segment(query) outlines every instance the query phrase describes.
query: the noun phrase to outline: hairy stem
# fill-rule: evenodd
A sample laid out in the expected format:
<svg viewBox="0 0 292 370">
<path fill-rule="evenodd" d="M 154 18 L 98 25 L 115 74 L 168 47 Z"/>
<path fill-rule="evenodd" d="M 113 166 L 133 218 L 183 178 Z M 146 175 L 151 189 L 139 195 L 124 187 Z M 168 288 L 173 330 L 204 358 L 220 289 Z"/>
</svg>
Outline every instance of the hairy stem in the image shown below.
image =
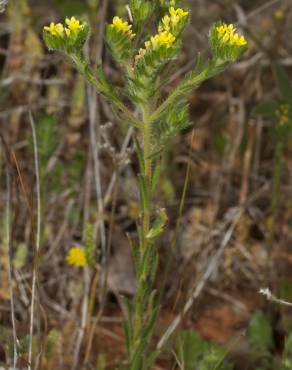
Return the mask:
<svg viewBox="0 0 292 370">
<path fill-rule="evenodd" d="M 75 67 L 80 74 L 84 76 L 89 83 L 102 95 L 108 99 L 110 98 L 111 102 L 116 109 L 120 110 L 129 121 L 137 128 L 142 129 L 143 125 L 141 121 L 137 118 L 134 115 L 118 98 L 116 94 L 112 91 L 104 84 L 97 79 L 89 65 L 86 60 L 79 56 L 73 55 L 69 55 Z"/>
<path fill-rule="evenodd" d="M 140 163 L 140 170 L 146 185 L 147 199 L 146 205 L 143 202 L 142 217 L 142 231 L 140 237 L 140 243 L 139 248 L 141 262 L 144 257 L 145 253 L 147 253 L 147 248 L 151 248 L 151 244 L 147 238 L 150 228 L 150 218 L 151 202 L 150 193 L 152 172 L 151 147 L 151 125 L 149 122 L 149 106 L 145 104 L 141 109 L 143 126 L 142 134 L 143 146 L 143 157 L 142 159 L 143 163 Z M 143 340 L 143 329 L 148 320 L 151 313 L 147 311 L 147 304 L 145 293 L 146 289 L 154 290 L 149 285 L 151 283 L 143 271 L 136 271 L 137 275 L 137 289 L 134 306 L 135 315 L 133 325 L 133 347 L 132 345 L 129 367 L 130 370 L 138 370 L 142 365 L 144 360 L 141 355 L 137 362 L 137 354 Z M 143 191 L 140 187 L 140 192 Z M 140 194 L 141 198 L 144 195 Z"/>
<path fill-rule="evenodd" d="M 146 180 L 148 191 L 150 194 L 151 180 L 151 157 L 150 159 L 151 151 L 151 125 L 149 121 L 149 110 L 148 106 L 144 106 L 142 111 L 143 113 L 143 121 L 144 125 L 143 134 L 143 149 L 144 171 L 144 175 Z M 147 239 L 146 237 L 149 231 L 150 225 L 150 203 L 147 208 L 148 209 L 144 209 L 143 216 L 143 228 L 144 242 L 144 246 L 147 246 Z M 152 201 L 149 198 L 149 203 Z"/>
</svg>

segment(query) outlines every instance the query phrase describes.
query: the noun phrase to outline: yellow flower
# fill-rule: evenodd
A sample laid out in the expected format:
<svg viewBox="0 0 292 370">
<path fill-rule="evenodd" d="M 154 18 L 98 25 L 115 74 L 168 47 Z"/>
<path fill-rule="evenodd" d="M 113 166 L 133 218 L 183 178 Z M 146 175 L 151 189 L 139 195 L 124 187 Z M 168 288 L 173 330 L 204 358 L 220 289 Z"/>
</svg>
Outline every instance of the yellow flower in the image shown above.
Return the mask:
<svg viewBox="0 0 292 370">
<path fill-rule="evenodd" d="M 68 37 L 71 33 L 71 32 L 75 33 L 76 32 L 83 29 L 84 27 L 81 23 L 80 25 L 80 21 L 78 20 L 73 16 L 72 15 L 71 19 L 67 18 L 65 19 L 65 23 L 66 23 L 68 27 L 65 31 Z"/>
<path fill-rule="evenodd" d="M 132 25 L 129 25 L 127 21 L 123 21 L 120 17 L 116 16 L 115 16 L 111 25 L 111 27 L 127 35 L 131 38 L 132 38 L 136 35 L 132 32 Z"/>
<path fill-rule="evenodd" d="M 161 21 L 161 25 L 159 27 L 159 32 L 168 31 L 170 31 L 171 20 L 169 16 L 167 15 L 163 17 Z"/>
<path fill-rule="evenodd" d="M 281 104 L 277 110 L 276 111 L 276 118 L 277 116 L 279 126 L 283 126 L 289 123 L 289 105 L 287 104 Z"/>
<path fill-rule="evenodd" d="M 71 248 L 70 248 L 69 252 L 66 258 L 66 262 L 71 265 L 78 267 L 81 267 L 86 265 L 87 264 L 86 255 L 84 249 L 79 247 L 73 247 Z"/>
<path fill-rule="evenodd" d="M 52 35 L 54 36 L 58 36 L 63 37 L 64 35 L 64 28 L 62 24 L 60 23 L 54 24 L 56 23 L 52 22 L 51 21 L 50 26 L 44 26 L 44 30 L 48 32 Z"/>
<path fill-rule="evenodd" d="M 231 34 L 229 39 L 231 44 L 237 46 L 242 46 L 246 45 L 247 42 L 246 41 L 244 37 L 245 36 L 239 36 L 236 32 L 235 34 Z"/>
<path fill-rule="evenodd" d="M 170 32 L 166 31 L 161 31 L 163 32 L 160 32 L 154 36 L 152 36 L 150 40 L 146 41 L 144 45 L 146 47 L 144 48 L 140 48 L 137 55 L 135 57 L 135 64 L 137 64 L 140 59 L 142 59 L 149 50 L 154 49 L 158 47 L 165 46 L 168 48 L 172 46 L 176 39 Z"/>
<path fill-rule="evenodd" d="M 159 27 L 159 32 L 168 31 L 170 31 L 178 25 L 180 21 L 184 18 L 188 16 L 189 12 L 184 10 L 180 8 L 176 9 L 173 6 L 169 8 L 169 15 L 165 15 L 162 19 L 161 21 L 161 25 Z"/>
<path fill-rule="evenodd" d="M 170 7 L 169 9 L 169 13 L 170 13 L 172 19 L 177 19 L 179 20 L 185 17 L 189 14 L 189 12 L 184 10 L 180 8 L 176 9 L 174 7 Z"/>
<path fill-rule="evenodd" d="M 172 46 L 175 41 L 175 37 L 169 32 L 167 31 L 163 31 L 151 37 L 151 43 L 154 49 L 155 48 L 161 46 L 165 46 L 168 48 Z M 147 46 L 145 43 L 146 48 L 147 50 Z M 148 43 L 148 47 L 149 49 L 149 45 Z"/>
<path fill-rule="evenodd" d="M 280 21 L 284 19 L 284 13 L 283 9 L 280 8 L 276 10 L 273 15 L 274 15 L 274 18 L 278 21 Z"/>
<path fill-rule="evenodd" d="M 217 27 L 216 26 L 217 35 L 224 45 L 225 44 L 233 46 L 239 47 L 243 46 L 247 44 L 247 42 L 244 36 L 239 35 L 236 31 L 237 31 L 233 24 L 223 24 Z"/>
</svg>

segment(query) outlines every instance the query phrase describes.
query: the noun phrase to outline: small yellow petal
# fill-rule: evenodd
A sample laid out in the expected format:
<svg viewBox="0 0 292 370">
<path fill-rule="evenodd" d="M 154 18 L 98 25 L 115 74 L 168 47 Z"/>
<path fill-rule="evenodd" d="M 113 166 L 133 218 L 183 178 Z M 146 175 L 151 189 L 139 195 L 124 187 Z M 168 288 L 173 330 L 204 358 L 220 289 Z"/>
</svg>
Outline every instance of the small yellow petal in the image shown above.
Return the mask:
<svg viewBox="0 0 292 370">
<path fill-rule="evenodd" d="M 65 23 L 67 24 L 69 30 L 73 32 L 78 32 L 78 31 L 83 29 L 85 27 L 79 22 L 81 21 L 77 20 L 73 15 L 70 19 L 68 18 L 65 19 Z"/>
<path fill-rule="evenodd" d="M 113 19 L 111 26 L 112 27 L 121 32 L 127 35 L 131 38 L 132 38 L 136 35 L 132 32 L 132 25 L 128 25 L 130 24 L 126 21 L 123 21 L 120 17 L 116 16 Z"/>
<path fill-rule="evenodd" d="M 151 36 L 151 41 L 152 45 L 154 48 L 158 46 L 166 46 L 168 49 L 175 41 L 175 37 L 169 32 L 165 31 L 160 33 L 159 33 L 152 37 Z"/>
</svg>

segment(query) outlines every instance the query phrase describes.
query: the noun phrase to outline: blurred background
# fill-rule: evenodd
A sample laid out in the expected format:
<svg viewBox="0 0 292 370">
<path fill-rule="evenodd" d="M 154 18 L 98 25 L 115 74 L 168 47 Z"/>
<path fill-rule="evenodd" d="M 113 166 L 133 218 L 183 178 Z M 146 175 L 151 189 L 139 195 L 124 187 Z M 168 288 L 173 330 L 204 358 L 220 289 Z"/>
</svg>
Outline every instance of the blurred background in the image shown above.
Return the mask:
<svg viewBox="0 0 292 370">
<path fill-rule="evenodd" d="M 38 259 L 39 322 L 35 340 L 40 336 L 45 354 L 41 362 L 43 369 L 69 369 L 85 357 L 87 369 L 114 369 L 116 362 L 125 357 L 120 294 L 133 296 L 135 289 L 134 273 L 126 233 L 134 234 L 139 210 L 136 180 L 137 160 L 133 154 L 133 144 L 129 127 L 118 123 L 106 101 L 91 94 L 84 80 L 65 62 L 60 54 L 47 51 L 41 38 L 44 24 L 61 21 L 67 16 L 86 17 L 90 23 L 92 36 L 86 50 L 92 62 L 99 51 L 108 78 L 116 85 L 123 86 L 123 75 L 110 58 L 103 41 L 103 26 L 117 14 L 127 17 L 126 0 L 9 0 L 4 12 L 0 14 L 0 187 L 0 364 L 8 364 L 11 358 L 12 339 L 10 297 L 13 289 L 17 335 L 19 340 L 19 368 L 26 366 L 33 257 L 34 210 L 36 206 L 34 153 L 29 115 L 31 110 L 37 133 L 41 194 L 41 249 Z M 189 99 L 193 125 L 170 144 L 162 160 L 163 169 L 156 202 L 166 208 L 169 220 L 166 232 L 159 242 L 160 261 L 158 289 L 165 285 L 162 296 L 162 312 L 157 331 L 158 339 L 179 314 L 190 297 L 194 297 L 192 306 L 181 322 L 179 330 L 195 332 L 204 340 L 223 346 L 234 369 L 271 369 L 271 361 L 265 360 L 281 356 L 292 327 L 292 310 L 289 306 L 273 304 L 259 294 L 259 289 L 269 287 L 278 298 L 292 303 L 292 156 L 292 90 L 290 81 L 292 68 L 292 3 L 288 0 L 190 0 L 183 3 L 191 11 L 191 23 L 186 32 L 183 52 L 173 69 L 172 85 L 166 87 L 166 94 L 192 68 L 199 51 L 205 56 L 209 56 L 208 31 L 213 22 L 219 20 L 235 24 L 248 41 L 248 49 L 242 58 L 221 75 L 203 84 Z M 68 248 L 84 244 L 84 229 L 92 228 L 100 252 L 100 238 L 98 225 L 103 222 L 109 254 L 107 264 L 107 292 L 104 300 L 98 274 L 90 282 L 85 270 L 68 266 L 65 261 Z M 96 290 L 92 308 L 92 320 L 98 319 L 98 330 L 93 332 L 91 345 L 84 339 L 79 346 L 76 361 L 76 344 L 84 307 L 84 297 L 90 289 Z M 8 192 L 10 197 L 12 240 L 9 253 L 5 229 L 5 214 Z M 157 361 L 156 369 L 172 369 L 175 361 L 171 349 Z M 269 336 L 262 355 L 256 354 L 249 338 L 250 331 L 260 341 Z M 181 215 L 179 209 L 188 168 L 190 172 L 185 202 Z M 90 123 L 90 107 L 96 106 L 95 126 Z M 6 181 L 6 167 L 12 173 L 8 189 Z M 93 142 L 97 143 L 98 161 L 94 161 Z M 165 281 L 164 272 L 168 265 L 170 271 Z M 12 268 L 12 281 L 9 281 L 9 264 Z M 97 262 L 96 272 L 102 269 Z"/>
</svg>

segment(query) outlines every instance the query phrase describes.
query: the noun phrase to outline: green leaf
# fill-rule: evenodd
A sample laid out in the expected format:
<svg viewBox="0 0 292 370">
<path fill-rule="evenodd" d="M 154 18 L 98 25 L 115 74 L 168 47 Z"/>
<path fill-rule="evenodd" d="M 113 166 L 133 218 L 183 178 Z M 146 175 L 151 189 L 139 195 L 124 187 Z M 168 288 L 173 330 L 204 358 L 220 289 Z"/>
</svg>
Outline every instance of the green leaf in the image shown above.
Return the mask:
<svg viewBox="0 0 292 370">
<path fill-rule="evenodd" d="M 97 361 L 96 370 L 106 370 L 107 366 L 106 356 L 105 353 L 99 353 L 97 359 Z"/>
<path fill-rule="evenodd" d="M 45 355 L 47 359 L 50 359 L 52 356 L 55 350 L 56 349 L 57 349 L 60 344 L 61 338 L 61 334 L 55 329 L 51 329 L 53 330 L 50 330 L 47 336 L 46 341 Z"/>
<path fill-rule="evenodd" d="M 142 331 L 142 336 L 145 340 L 148 344 L 152 335 L 153 331 L 156 321 L 158 313 L 158 308 L 155 308 L 151 316 L 147 318 L 147 321 Z"/>
<path fill-rule="evenodd" d="M 131 362 L 129 368 L 129 369 L 134 370 L 141 370 L 144 357 L 145 350 L 147 347 L 147 343 L 145 339 L 144 338 L 140 338 L 139 340 L 140 342 L 138 346 L 136 348 L 135 352 L 132 356 Z"/>
<path fill-rule="evenodd" d="M 202 339 L 197 333 L 190 331 L 182 331 L 179 336 L 177 340 L 177 346 L 178 358 L 180 362 L 184 367 L 184 369 L 189 370 L 195 370 L 199 363 L 200 359 L 207 350 L 208 346 L 206 342 L 202 340 Z"/>
<path fill-rule="evenodd" d="M 88 10 L 86 4 L 84 0 L 54 0 L 54 5 L 56 8 L 59 14 L 60 14 L 64 17 L 79 16 L 83 14 Z"/>
<path fill-rule="evenodd" d="M 154 167 L 153 176 L 152 174 L 151 188 L 151 192 L 153 192 L 157 186 L 161 172 L 161 164 L 159 163 Z"/>
<path fill-rule="evenodd" d="M 160 235 L 163 231 L 168 219 L 165 208 L 160 208 L 158 212 L 158 215 L 152 227 L 146 236 L 147 239 L 153 239 Z"/>
<path fill-rule="evenodd" d="M 161 18 L 161 14 L 165 14 L 172 5 L 175 9 L 179 7 L 180 5 L 180 1 L 178 0 L 156 0 L 156 7 L 160 10 L 159 14 Z"/>
<path fill-rule="evenodd" d="M 218 133 L 214 133 L 213 139 L 214 141 L 214 146 L 217 153 L 220 158 L 223 159 L 225 151 L 226 146 L 227 144 L 227 140 L 225 136 L 220 132 L 216 132 Z"/>
<path fill-rule="evenodd" d="M 292 333 L 290 333 L 286 339 L 285 341 L 284 354 L 287 358 L 288 355 L 292 361 Z"/>
<path fill-rule="evenodd" d="M 278 91 L 281 98 L 286 101 L 291 103 L 292 105 L 292 87 L 291 82 L 288 75 L 285 70 L 282 66 L 278 64 L 274 64 L 273 67 L 273 71 L 276 82 L 278 87 Z"/>
<path fill-rule="evenodd" d="M 86 255 L 86 259 L 89 266 L 93 267 L 95 263 L 96 257 L 95 259 L 96 251 L 96 243 L 94 237 L 94 227 L 91 223 L 86 223 L 84 231 L 84 246 Z"/>
<path fill-rule="evenodd" d="M 144 48 L 140 49 L 139 53 L 135 58 L 135 62 L 133 72 L 127 77 L 127 88 L 130 98 L 137 103 L 148 103 L 150 98 L 161 93 L 161 89 L 159 89 L 161 75 L 166 65 L 177 56 L 181 48 L 181 44 L 180 40 L 178 40 L 169 47 L 162 45 L 158 47 L 154 48 L 153 45 L 146 49 Z"/>
<path fill-rule="evenodd" d="M 143 152 L 140 144 L 139 141 L 135 135 L 134 134 L 133 139 L 135 144 L 137 156 L 138 156 L 139 165 L 141 173 L 144 173 L 145 171 L 145 165 L 144 161 Z"/>
<path fill-rule="evenodd" d="M 140 199 L 140 203 L 143 210 L 145 211 L 149 210 L 149 194 L 148 190 L 147 181 L 145 177 L 143 175 L 139 174 L 138 177 L 139 189 Z"/>
<path fill-rule="evenodd" d="M 57 145 L 56 128 L 57 124 L 57 120 L 55 116 L 46 114 L 38 118 L 36 124 L 37 137 L 39 146 L 38 151 L 39 149 L 40 160 L 41 158 L 42 165 L 46 165 L 48 160 L 53 153 Z"/>
<path fill-rule="evenodd" d="M 122 64 L 126 64 L 130 59 L 133 53 L 132 40 L 129 35 L 118 29 L 111 24 L 106 25 L 106 41 L 109 48 L 113 57 L 117 63 Z"/>
<path fill-rule="evenodd" d="M 140 0 L 131 0 L 130 2 L 130 6 L 132 13 L 135 27 L 139 30 L 144 22 L 148 19 L 151 14 L 154 8 L 153 3 L 152 5 L 150 1 Z"/>
<path fill-rule="evenodd" d="M 165 147 L 165 145 L 181 131 L 185 129 L 190 126 L 189 111 L 189 105 L 187 101 L 184 96 L 179 98 L 172 104 L 167 107 L 164 112 L 160 117 L 159 121 L 153 127 L 156 146 L 154 149 L 154 153 L 159 153 L 159 149 Z"/>
<path fill-rule="evenodd" d="M 141 255 L 141 257 L 138 272 L 138 277 L 145 281 L 148 277 L 152 270 L 152 265 L 154 261 L 154 257 L 157 253 L 155 249 L 150 247 L 147 247 Z"/>
<path fill-rule="evenodd" d="M 233 370 L 233 365 L 225 360 L 226 351 L 220 347 L 214 344 L 205 341 L 196 333 L 192 331 L 182 331 L 179 335 L 177 341 L 176 348 L 177 346 L 177 356 L 180 364 L 184 370 Z"/>
<path fill-rule="evenodd" d="M 127 351 L 129 356 L 131 355 L 132 341 L 132 334 L 130 326 L 130 321 L 129 321 L 125 319 L 123 322 L 123 328 L 125 336 L 125 342 Z"/>
<path fill-rule="evenodd" d="M 265 352 L 269 352 L 274 346 L 273 331 L 271 323 L 264 315 L 261 311 L 257 310 L 253 315 L 250 321 L 248 331 L 248 340 L 252 348 L 256 351 Z"/>
<path fill-rule="evenodd" d="M 160 353 L 160 351 L 156 350 L 158 351 L 154 351 L 150 354 L 149 354 L 145 360 L 144 364 L 143 365 L 143 370 L 146 370 L 151 369 L 152 366 L 155 361 L 159 355 Z"/>
<path fill-rule="evenodd" d="M 27 259 L 28 253 L 28 249 L 26 244 L 24 243 L 19 243 L 17 247 L 15 255 L 13 261 L 13 265 L 16 270 L 20 270 L 25 264 Z"/>
<path fill-rule="evenodd" d="M 274 101 L 263 101 L 257 105 L 253 111 L 254 116 L 255 115 L 258 115 L 269 118 L 275 116 L 275 113 L 278 106 L 278 103 Z"/>
</svg>

